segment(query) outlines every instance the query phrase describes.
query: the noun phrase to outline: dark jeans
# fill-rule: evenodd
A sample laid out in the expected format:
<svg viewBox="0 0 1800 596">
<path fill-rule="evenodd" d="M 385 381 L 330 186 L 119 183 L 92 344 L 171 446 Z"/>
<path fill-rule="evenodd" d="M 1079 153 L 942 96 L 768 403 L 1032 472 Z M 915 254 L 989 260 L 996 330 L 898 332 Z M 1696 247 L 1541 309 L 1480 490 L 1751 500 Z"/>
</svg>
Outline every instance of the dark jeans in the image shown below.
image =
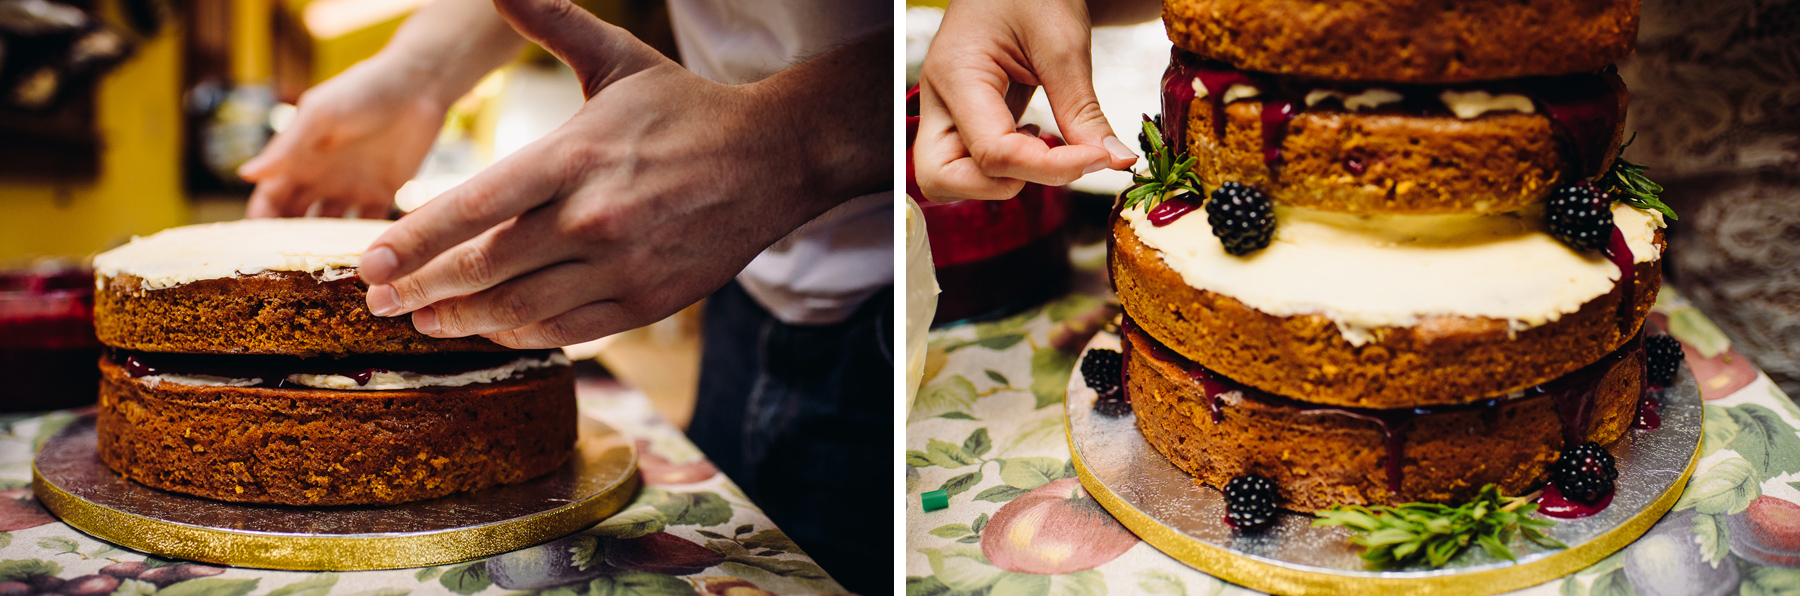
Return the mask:
<svg viewBox="0 0 1800 596">
<path fill-rule="evenodd" d="M 689 436 L 799 546 L 847 589 L 865 595 L 892 591 L 894 366 L 892 286 L 871 297 L 845 322 L 822 326 L 792 326 L 772 317 L 734 281 L 711 296 L 706 306 L 700 384 Z"/>
</svg>

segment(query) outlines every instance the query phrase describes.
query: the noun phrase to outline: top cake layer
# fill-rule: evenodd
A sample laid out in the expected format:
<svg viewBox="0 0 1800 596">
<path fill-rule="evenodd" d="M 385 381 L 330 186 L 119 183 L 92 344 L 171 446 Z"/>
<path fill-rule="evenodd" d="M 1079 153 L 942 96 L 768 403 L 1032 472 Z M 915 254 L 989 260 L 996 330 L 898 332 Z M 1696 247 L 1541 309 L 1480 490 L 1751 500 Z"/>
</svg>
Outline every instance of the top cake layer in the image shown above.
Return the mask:
<svg viewBox="0 0 1800 596">
<path fill-rule="evenodd" d="M 135 238 L 128 244 L 94 257 L 95 271 L 102 279 L 128 275 L 139 279 L 143 290 L 158 290 L 206 280 L 253 275 L 270 271 L 317 273 L 322 280 L 340 279 L 354 275 L 352 270 L 360 264 L 361 252 L 391 225 L 391 221 L 305 218 L 301 219 L 254 219 L 171 228 L 146 237 Z"/>
<path fill-rule="evenodd" d="M 1373 0 L 1353 2 L 1318 2 L 1314 0 L 1164 0 L 1164 22 L 1175 46 L 1247 70 L 1343 81 L 1374 81 L 1416 83 L 1448 83 L 1595 71 L 1628 55 L 1634 47 L 1639 17 L 1639 0 Z"/>
<path fill-rule="evenodd" d="M 484 337 L 434 338 L 417 332 L 409 317 L 376 317 L 366 308 L 366 286 L 356 274 L 362 253 L 392 222 L 333 219 L 260 219 L 173 228 L 140 239 L 95 257 L 97 281 L 94 314 L 97 336 L 107 346 L 146 352 L 205 354 L 280 354 L 302 356 L 365 354 L 414 354 L 507 350 Z"/>
</svg>

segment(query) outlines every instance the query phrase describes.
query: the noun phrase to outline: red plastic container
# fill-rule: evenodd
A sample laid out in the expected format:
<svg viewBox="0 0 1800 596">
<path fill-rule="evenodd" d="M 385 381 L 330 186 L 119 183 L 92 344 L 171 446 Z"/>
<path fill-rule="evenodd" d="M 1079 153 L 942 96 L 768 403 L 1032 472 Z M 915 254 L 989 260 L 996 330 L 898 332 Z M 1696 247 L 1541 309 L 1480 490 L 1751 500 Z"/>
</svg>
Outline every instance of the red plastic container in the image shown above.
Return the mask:
<svg viewBox="0 0 1800 596">
<path fill-rule="evenodd" d="M 1071 198 L 1067 188 L 1027 184 L 1014 199 L 999 201 L 966 200 L 939 204 L 925 199 L 915 183 L 910 147 L 917 131 L 918 90 L 915 86 L 907 95 L 908 120 L 907 191 L 919 204 L 924 217 L 938 283 L 942 289 L 932 325 L 997 318 L 1027 309 L 1066 292 L 1071 274 L 1067 225 Z M 1064 144 L 1056 135 L 1046 134 L 1039 137 L 1052 147 Z"/>
<path fill-rule="evenodd" d="M 65 408 L 91 404 L 97 400 L 99 378 L 97 364 L 102 348 L 96 337 L 92 317 L 95 278 L 89 269 L 62 269 L 0 272 L 0 380 L 0 411 L 33 411 Z"/>
</svg>

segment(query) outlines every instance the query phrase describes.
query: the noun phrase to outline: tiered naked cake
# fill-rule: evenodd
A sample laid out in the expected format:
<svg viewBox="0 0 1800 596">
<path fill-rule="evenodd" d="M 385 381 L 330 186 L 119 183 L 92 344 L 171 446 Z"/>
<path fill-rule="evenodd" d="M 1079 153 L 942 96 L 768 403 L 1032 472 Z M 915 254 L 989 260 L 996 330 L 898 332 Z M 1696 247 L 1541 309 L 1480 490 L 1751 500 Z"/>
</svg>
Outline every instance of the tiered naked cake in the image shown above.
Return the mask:
<svg viewBox="0 0 1800 596">
<path fill-rule="evenodd" d="M 1112 223 L 1111 272 L 1125 313 L 1122 385 L 1145 439 L 1173 463 L 1213 488 L 1250 474 L 1273 481 L 1283 508 L 1309 512 L 1337 505 L 1464 501 L 1489 482 L 1516 496 L 1542 486 L 1561 451 L 1585 443 L 1610 444 L 1634 424 L 1646 384 L 1642 324 L 1660 285 L 1663 214 L 1612 190 L 1627 93 L 1610 65 L 1631 51 L 1637 27 L 1638 2 L 1384 0 L 1340 4 L 1289 0 L 1166 0 L 1164 20 L 1175 48 L 1165 75 L 1160 131 L 1168 146 L 1191 157 L 1205 196 L 1170 188 L 1125 199 Z"/>
<path fill-rule="evenodd" d="M 366 286 L 356 276 L 361 253 L 391 222 L 299 219 L 244 221 L 169 229 L 97 256 L 96 330 L 109 352 L 100 359 L 99 450 L 105 464 L 127 478 L 155 488 L 226 501 L 296 505 L 392 504 L 528 480 L 559 467 L 575 449 L 576 415 L 572 367 L 560 350 L 512 351 L 481 338 L 437 339 L 417 333 L 407 317 L 375 318 L 365 307 Z"/>
</svg>

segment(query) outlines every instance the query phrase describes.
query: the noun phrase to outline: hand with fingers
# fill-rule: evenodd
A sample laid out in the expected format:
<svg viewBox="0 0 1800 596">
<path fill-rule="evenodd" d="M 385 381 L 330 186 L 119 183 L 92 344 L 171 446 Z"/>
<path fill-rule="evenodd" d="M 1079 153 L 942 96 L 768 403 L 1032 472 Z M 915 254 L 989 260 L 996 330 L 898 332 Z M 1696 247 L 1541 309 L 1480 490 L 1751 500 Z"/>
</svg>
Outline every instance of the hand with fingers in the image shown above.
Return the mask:
<svg viewBox="0 0 1800 596">
<path fill-rule="evenodd" d="M 1059 186 L 1102 168 L 1126 170 L 1138 156 L 1114 134 L 1094 94 L 1091 72 L 1091 23 L 1149 16 L 1142 6 L 1093 5 L 1082 0 L 960 0 L 950 4 L 929 49 L 920 74 L 920 123 L 913 149 L 915 173 L 920 190 L 932 201 L 1012 198 L 1028 182 Z M 1067 145 L 1052 148 L 1039 141 L 1036 131 L 1018 126 L 1017 118 L 1036 86 L 1042 86 Z"/>
<path fill-rule="evenodd" d="M 295 120 L 257 156 L 239 168 L 239 176 L 256 184 L 246 211 L 247 217 L 289 217 L 305 215 L 387 217 L 397 189 L 413 176 L 443 124 L 448 104 L 430 94 L 419 93 L 422 71 L 401 65 L 396 58 L 377 56 L 307 91 L 300 99 Z"/>
<path fill-rule="evenodd" d="M 256 185 L 246 210 L 246 217 L 351 216 L 386 218 L 397 190 L 415 174 L 441 128 L 449 106 L 486 74 L 510 58 L 525 42 L 498 16 L 490 0 L 439 0 L 426 4 L 407 20 L 380 53 L 307 91 L 299 99 L 295 119 L 257 156 L 239 168 L 239 176 Z"/>
<path fill-rule="evenodd" d="M 588 101 L 565 125 L 403 218 L 365 250 L 361 268 L 371 311 L 383 317 L 411 313 L 416 329 L 437 337 L 480 335 L 514 348 L 560 347 L 657 321 L 722 286 L 766 247 L 838 202 L 891 186 L 891 128 L 891 30 L 873 35 L 755 83 L 731 87 L 696 76 L 621 29 L 605 23 L 564 0 L 498 0 L 500 13 L 517 31 L 555 53 L 578 73 Z"/>
</svg>

